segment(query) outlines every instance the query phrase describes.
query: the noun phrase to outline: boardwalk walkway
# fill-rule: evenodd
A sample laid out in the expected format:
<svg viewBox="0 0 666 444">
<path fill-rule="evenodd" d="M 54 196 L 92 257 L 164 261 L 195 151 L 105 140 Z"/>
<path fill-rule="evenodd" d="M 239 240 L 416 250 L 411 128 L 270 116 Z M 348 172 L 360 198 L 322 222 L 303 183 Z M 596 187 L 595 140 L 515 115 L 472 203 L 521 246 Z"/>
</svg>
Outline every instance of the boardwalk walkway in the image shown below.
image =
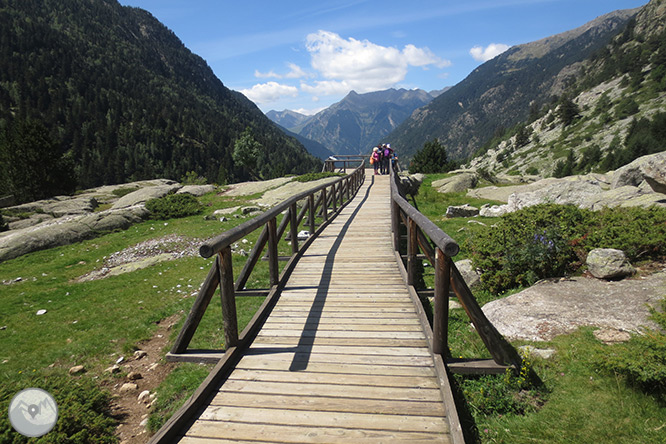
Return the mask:
<svg viewBox="0 0 666 444">
<path fill-rule="evenodd" d="M 400 275 L 391 244 L 389 177 L 368 175 L 363 186 L 353 200 L 310 246 L 294 270 L 278 302 L 258 335 L 212 401 L 181 439 L 182 443 L 268 442 L 309 443 L 336 442 L 371 443 L 451 443 L 442 394 L 427 343 L 407 288 Z"/>
</svg>

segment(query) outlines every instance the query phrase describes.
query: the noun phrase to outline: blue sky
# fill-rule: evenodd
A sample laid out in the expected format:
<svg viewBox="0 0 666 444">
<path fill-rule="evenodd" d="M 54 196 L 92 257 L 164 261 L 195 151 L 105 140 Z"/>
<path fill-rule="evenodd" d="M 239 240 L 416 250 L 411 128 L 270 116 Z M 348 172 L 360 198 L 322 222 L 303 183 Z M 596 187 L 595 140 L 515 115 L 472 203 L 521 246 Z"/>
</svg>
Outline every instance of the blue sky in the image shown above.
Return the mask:
<svg viewBox="0 0 666 444">
<path fill-rule="evenodd" d="M 511 46 L 530 42 L 578 27 L 599 16 L 618 9 L 642 7 L 648 0 L 430 0 L 418 1 L 392 0 L 260 1 L 248 0 L 120 0 L 121 4 L 145 8 L 175 33 L 191 51 L 204 58 L 217 76 L 227 87 L 244 93 L 264 111 L 290 109 L 311 114 L 340 100 L 351 90 L 362 93 L 391 88 L 419 88 L 429 91 L 454 85 L 462 80 L 478 65 Z"/>
</svg>

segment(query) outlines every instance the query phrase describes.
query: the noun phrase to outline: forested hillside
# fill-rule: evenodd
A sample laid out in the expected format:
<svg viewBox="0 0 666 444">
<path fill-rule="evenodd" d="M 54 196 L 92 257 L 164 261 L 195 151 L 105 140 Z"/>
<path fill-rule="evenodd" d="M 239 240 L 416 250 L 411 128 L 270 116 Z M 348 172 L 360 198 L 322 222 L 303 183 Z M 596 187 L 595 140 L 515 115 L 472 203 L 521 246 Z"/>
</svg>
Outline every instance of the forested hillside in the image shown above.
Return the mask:
<svg viewBox="0 0 666 444">
<path fill-rule="evenodd" d="M 577 66 L 609 42 L 612 37 L 621 32 L 636 10 L 614 12 L 601 17 L 577 29 L 534 42 L 516 46 L 480 66 L 465 79 L 416 112 L 393 132 L 386 139 L 410 156 L 428 141 L 436 139 L 447 148 L 450 158 L 461 160 L 466 158 L 489 140 L 539 111 L 545 105 L 558 98 L 573 79 Z"/>
<path fill-rule="evenodd" d="M 619 35 L 571 72 L 571 77 L 559 100 L 543 108 L 529 119 L 519 123 L 481 148 L 469 166 L 495 173 L 528 173 L 560 177 L 569 175 L 614 170 L 641 156 L 666 150 L 666 1 L 654 0 L 640 10 Z"/>
<path fill-rule="evenodd" d="M 0 195 L 13 194 L 21 201 L 98 185 L 159 177 L 179 179 L 190 170 L 220 184 L 250 178 L 243 166 L 234 163 L 233 152 L 235 143 L 243 133 L 252 135 L 259 149 L 254 170 L 263 178 L 313 171 L 320 162 L 307 153 L 300 143 L 286 136 L 252 103 L 242 95 L 226 88 L 201 58 L 191 53 L 174 34 L 145 10 L 121 6 L 114 0 L 0 0 L 0 176 Z"/>
</svg>

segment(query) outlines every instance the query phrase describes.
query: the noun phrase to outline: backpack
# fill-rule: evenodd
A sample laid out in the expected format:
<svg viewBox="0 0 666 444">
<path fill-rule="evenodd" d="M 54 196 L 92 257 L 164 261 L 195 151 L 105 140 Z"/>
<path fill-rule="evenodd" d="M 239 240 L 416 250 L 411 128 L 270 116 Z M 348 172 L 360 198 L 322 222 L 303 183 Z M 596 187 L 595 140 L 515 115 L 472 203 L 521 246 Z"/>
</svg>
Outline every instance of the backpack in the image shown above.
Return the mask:
<svg viewBox="0 0 666 444">
<path fill-rule="evenodd" d="M 388 158 L 390 156 L 390 152 L 389 148 L 384 148 L 383 152 L 383 156 L 386 158 Z"/>
</svg>

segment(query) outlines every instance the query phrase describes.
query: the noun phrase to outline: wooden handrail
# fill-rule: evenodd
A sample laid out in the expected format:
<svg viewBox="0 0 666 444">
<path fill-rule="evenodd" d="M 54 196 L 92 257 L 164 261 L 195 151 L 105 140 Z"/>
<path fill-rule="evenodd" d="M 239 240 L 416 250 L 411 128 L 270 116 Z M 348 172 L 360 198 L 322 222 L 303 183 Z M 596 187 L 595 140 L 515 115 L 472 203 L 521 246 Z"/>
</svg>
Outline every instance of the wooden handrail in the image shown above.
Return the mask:
<svg viewBox="0 0 666 444">
<path fill-rule="evenodd" d="M 235 305 L 235 292 L 244 290 L 250 274 L 261 257 L 263 250 L 267 247 L 268 253 L 270 288 L 275 289 L 284 278 L 280 273 L 279 268 L 278 243 L 289 225 L 289 235 L 291 239 L 291 261 L 299 255 L 298 227 L 305 217 L 305 213 L 309 212 L 308 223 L 312 239 L 316 234 L 315 218 L 319 215 L 323 220 L 321 228 L 342 209 L 346 202 L 350 201 L 363 183 L 365 175 L 364 163 L 361 162 L 353 172 L 348 175 L 293 196 L 267 211 L 220 235 L 200 247 L 200 255 L 206 258 L 217 255 L 216 259 L 172 348 L 168 358 L 175 360 L 189 360 L 185 354 L 189 344 L 217 287 L 221 290 L 220 294 L 223 310 L 223 322 L 226 348 L 240 346 Z M 259 228 L 263 228 L 235 284 L 231 262 L 231 244 L 239 240 Z M 279 226 L 277 226 L 277 216 L 286 213 Z M 298 202 L 302 200 L 306 200 L 299 213 Z"/>
<path fill-rule="evenodd" d="M 433 353 L 451 361 L 448 345 L 448 326 L 449 294 L 451 289 L 455 293 L 496 364 L 500 366 L 513 366 L 514 370 L 519 371 L 523 360 L 518 353 L 499 333 L 485 315 L 451 258 L 459 253 L 459 244 L 409 203 L 404 197 L 399 188 L 397 175 L 391 167 L 391 198 L 393 243 L 397 258 L 402 258 L 400 231 L 402 225 L 406 227 L 407 239 L 406 263 L 404 273 L 408 285 L 413 288 L 415 283 L 416 265 L 424 257 L 430 262 L 435 271 L 434 308 L 430 346 Z M 471 370 L 496 371 L 497 367 Z M 423 252 L 423 256 L 419 255 L 419 250 Z"/>
</svg>

